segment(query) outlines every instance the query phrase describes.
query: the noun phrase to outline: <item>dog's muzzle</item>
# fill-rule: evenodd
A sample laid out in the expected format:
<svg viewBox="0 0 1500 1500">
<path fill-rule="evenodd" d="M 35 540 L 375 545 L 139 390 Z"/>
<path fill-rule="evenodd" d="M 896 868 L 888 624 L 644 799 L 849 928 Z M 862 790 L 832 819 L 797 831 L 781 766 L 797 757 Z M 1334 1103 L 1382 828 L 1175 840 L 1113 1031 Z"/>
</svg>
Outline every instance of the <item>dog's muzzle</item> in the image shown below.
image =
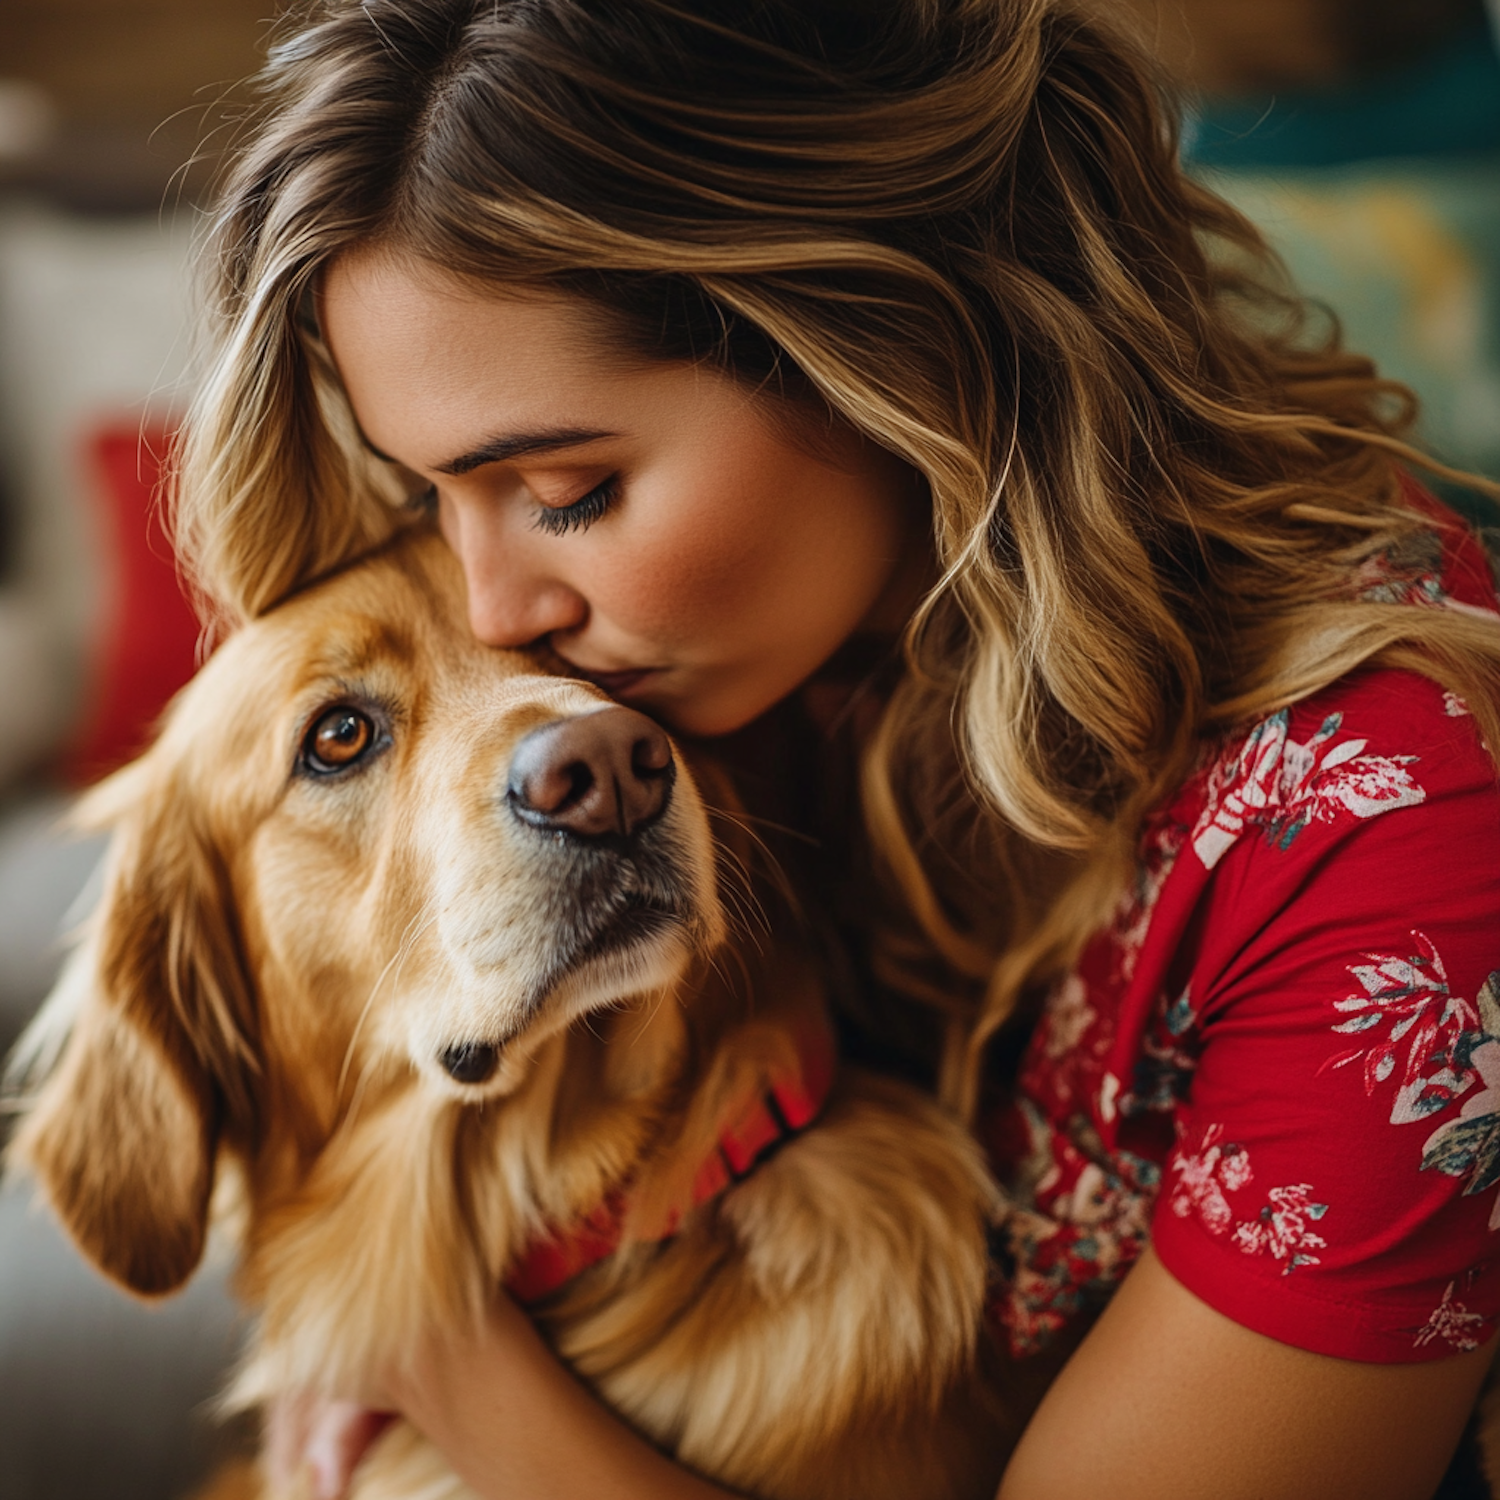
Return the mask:
<svg viewBox="0 0 1500 1500">
<path fill-rule="evenodd" d="M 564 972 L 614 946 L 642 940 L 676 917 L 671 882 L 657 868 L 671 863 L 668 851 L 653 848 L 653 830 L 670 806 L 677 772 L 672 747 L 665 733 L 647 716 L 617 704 L 549 722 L 527 734 L 514 748 L 506 779 L 505 803 L 516 820 L 544 835 L 563 860 L 552 872 L 565 885 L 578 920 L 562 933 L 558 954 L 525 1010 L 529 1016 Z M 482 1086 L 496 1073 L 506 1037 L 493 1041 L 455 1041 L 438 1054 L 439 1065 L 457 1084 Z"/>
</svg>

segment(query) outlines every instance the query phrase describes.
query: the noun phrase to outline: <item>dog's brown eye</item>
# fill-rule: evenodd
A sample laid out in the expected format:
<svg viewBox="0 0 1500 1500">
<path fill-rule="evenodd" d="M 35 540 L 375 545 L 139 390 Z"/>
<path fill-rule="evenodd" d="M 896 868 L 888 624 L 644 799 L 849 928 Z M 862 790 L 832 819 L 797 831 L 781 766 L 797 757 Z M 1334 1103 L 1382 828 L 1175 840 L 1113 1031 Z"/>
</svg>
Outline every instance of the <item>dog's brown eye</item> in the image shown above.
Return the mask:
<svg viewBox="0 0 1500 1500">
<path fill-rule="evenodd" d="M 375 741 L 375 727 L 367 714 L 348 706 L 339 706 L 326 712 L 315 721 L 304 743 L 304 753 L 308 764 L 314 771 L 331 772 L 347 768 L 364 756 Z"/>
</svg>

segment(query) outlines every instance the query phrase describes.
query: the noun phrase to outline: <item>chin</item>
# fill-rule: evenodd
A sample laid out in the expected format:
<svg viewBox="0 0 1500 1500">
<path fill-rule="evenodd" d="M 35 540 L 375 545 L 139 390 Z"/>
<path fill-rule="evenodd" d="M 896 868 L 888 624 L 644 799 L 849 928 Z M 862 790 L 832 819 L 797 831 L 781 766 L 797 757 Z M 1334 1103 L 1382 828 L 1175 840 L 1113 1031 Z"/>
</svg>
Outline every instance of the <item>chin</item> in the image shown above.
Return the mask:
<svg viewBox="0 0 1500 1500">
<path fill-rule="evenodd" d="M 677 705 L 665 706 L 659 709 L 649 704 L 640 705 L 659 719 L 672 731 L 695 739 L 709 739 L 727 736 L 746 727 L 773 706 L 776 700 L 764 703 L 757 703 L 741 710 L 724 709 L 720 712 L 701 704 L 686 706 L 679 713 Z"/>
<path fill-rule="evenodd" d="M 800 688 L 809 674 L 803 674 L 769 688 L 747 686 L 744 691 L 730 692 L 723 680 L 724 672 L 703 671 L 700 680 L 686 685 L 674 684 L 672 693 L 644 694 L 623 701 L 654 716 L 671 731 L 699 739 L 709 739 L 727 736 L 745 728 Z"/>
</svg>

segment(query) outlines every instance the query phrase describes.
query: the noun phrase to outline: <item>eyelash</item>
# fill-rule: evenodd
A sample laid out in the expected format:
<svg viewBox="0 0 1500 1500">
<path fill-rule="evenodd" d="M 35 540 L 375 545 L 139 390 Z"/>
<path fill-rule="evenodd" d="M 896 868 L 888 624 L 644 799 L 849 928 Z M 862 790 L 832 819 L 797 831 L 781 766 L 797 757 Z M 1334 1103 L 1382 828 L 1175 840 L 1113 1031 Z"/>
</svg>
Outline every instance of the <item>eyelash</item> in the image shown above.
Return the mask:
<svg viewBox="0 0 1500 1500">
<path fill-rule="evenodd" d="M 578 500 L 566 506 L 541 508 L 534 521 L 537 528 L 550 534 L 557 535 L 586 530 L 605 515 L 617 500 L 618 476 L 612 475 Z"/>
<path fill-rule="evenodd" d="M 545 507 L 539 510 L 535 520 L 537 529 L 555 535 L 586 530 L 610 510 L 617 499 L 618 476 L 611 476 L 572 504 L 560 507 Z M 409 498 L 406 503 L 408 508 L 426 516 L 436 515 L 438 506 L 437 488 L 433 485 Z"/>
</svg>

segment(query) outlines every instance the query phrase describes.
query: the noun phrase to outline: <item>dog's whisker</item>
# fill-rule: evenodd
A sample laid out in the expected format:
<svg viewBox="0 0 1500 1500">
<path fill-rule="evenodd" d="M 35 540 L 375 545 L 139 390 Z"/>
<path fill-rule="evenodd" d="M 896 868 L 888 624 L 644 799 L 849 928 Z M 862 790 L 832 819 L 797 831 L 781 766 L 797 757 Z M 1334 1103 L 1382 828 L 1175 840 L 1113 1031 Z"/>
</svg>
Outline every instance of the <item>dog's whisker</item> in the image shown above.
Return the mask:
<svg viewBox="0 0 1500 1500">
<path fill-rule="evenodd" d="M 821 842 L 795 829 L 753 817 L 742 812 L 724 810 L 716 812 L 716 817 L 737 828 L 754 846 L 765 860 L 768 867 L 768 873 L 779 882 L 786 878 L 780 862 L 768 843 L 757 831 L 756 824 L 786 835 L 812 848 L 822 848 Z"/>
<path fill-rule="evenodd" d="M 731 949 L 726 956 L 732 963 L 745 994 L 749 1000 L 753 1011 L 757 987 L 745 955 L 737 949 Z"/>
<path fill-rule="evenodd" d="M 757 954 L 763 955 L 765 951 L 765 941 L 770 935 L 769 923 L 765 920 L 763 910 L 756 904 L 748 908 L 731 906 L 726 903 L 725 920 L 729 935 L 736 945 L 752 947 Z"/>
<path fill-rule="evenodd" d="M 752 931 L 769 933 L 771 925 L 765 906 L 750 888 L 740 885 L 727 887 L 723 897 L 726 905 L 731 907 L 747 935 Z"/>
<path fill-rule="evenodd" d="M 722 836 L 715 832 L 711 840 L 717 862 L 732 874 L 736 885 L 742 887 L 748 885 L 752 877 L 750 869 L 746 861 Z"/>
<path fill-rule="evenodd" d="M 725 809 L 715 809 L 715 815 L 737 824 L 748 836 L 755 837 L 752 825 L 785 835 L 811 847 L 822 848 L 822 840 L 792 826 L 738 809 L 733 811 Z"/>
<path fill-rule="evenodd" d="M 770 936 L 771 924 L 762 902 L 755 896 L 750 872 L 737 854 L 716 838 L 714 842 L 715 852 L 722 868 L 735 878 L 722 882 L 720 894 L 721 902 L 730 918 L 737 934 L 751 939 L 755 931 Z"/>
<path fill-rule="evenodd" d="M 800 906 L 795 891 L 781 863 L 763 839 L 741 822 L 738 815 L 728 813 L 720 815 L 740 829 L 752 843 L 761 856 L 765 866 L 765 874 L 782 899 L 794 910 Z M 740 854 L 725 844 L 724 840 L 715 833 L 714 838 L 715 848 L 726 865 L 736 874 L 743 889 L 747 892 L 752 891 L 756 883 L 754 873 Z"/>
</svg>

